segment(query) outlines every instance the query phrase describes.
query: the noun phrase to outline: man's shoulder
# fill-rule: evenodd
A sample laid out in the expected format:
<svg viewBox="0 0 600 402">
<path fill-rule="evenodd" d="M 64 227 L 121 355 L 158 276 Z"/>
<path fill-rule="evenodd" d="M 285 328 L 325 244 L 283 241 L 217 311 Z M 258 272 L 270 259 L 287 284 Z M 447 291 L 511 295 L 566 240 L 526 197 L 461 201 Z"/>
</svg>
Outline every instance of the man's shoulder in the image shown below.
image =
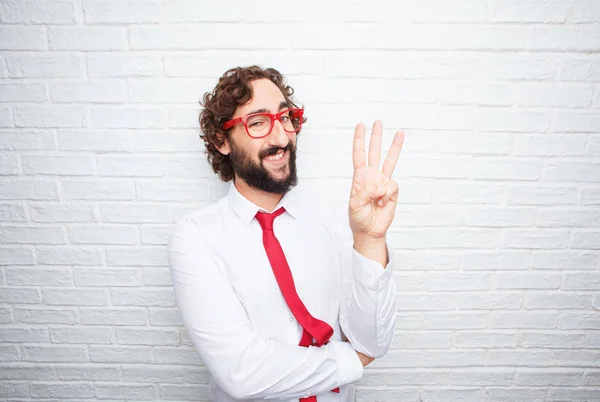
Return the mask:
<svg viewBox="0 0 600 402">
<path fill-rule="evenodd" d="M 222 221 L 224 210 L 227 206 L 227 200 L 223 198 L 217 201 L 199 208 L 186 214 L 177 221 L 175 225 L 174 231 L 193 228 L 196 230 L 201 230 L 203 231 L 207 228 L 217 228 L 218 223 Z"/>
</svg>

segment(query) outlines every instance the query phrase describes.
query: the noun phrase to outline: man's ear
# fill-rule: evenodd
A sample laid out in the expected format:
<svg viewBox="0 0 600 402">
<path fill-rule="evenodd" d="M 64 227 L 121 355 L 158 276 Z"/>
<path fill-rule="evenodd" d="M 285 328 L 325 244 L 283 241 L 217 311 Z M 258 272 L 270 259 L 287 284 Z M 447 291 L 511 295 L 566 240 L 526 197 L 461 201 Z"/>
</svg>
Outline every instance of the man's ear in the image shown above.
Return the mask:
<svg viewBox="0 0 600 402">
<path fill-rule="evenodd" d="M 231 151 L 228 139 L 225 135 L 226 134 L 217 134 L 218 138 L 223 140 L 223 145 L 217 148 L 220 153 L 224 155 L 229 155 L 229 154 Z"/>
</svg>

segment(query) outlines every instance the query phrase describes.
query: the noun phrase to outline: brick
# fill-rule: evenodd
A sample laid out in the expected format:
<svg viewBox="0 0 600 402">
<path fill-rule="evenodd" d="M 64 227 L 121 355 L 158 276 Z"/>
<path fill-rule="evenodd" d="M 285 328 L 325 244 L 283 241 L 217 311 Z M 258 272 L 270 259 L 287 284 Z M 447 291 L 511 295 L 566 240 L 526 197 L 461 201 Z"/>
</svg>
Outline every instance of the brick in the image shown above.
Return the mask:
<svg viewBox="0 0 600 402">
<path fill-rule="evenodd" d="M 37 289 L 26 288 L 8 287 L 3 287 L 0 293 L 0 302 L 10 304 L 37 304 L 41 303 L 41 298 Z"/>
<path fill-rule="evenodd" d="M 96 364 L 89 366 L 80 364 L 76 365 L 72 364 L 57 364 L 57 370 L 59 380 L 76 381 L 113 381 L 117 382 L 121 380 L 121 374 L 118 367 Z"/>
<path fill-rule="evenodd" d="M 187 365 L 194 365 L 196 366 L 202 363 L 197 353 L 193 347 L 155 347 L 153 350 L 153 357 L 152 362 L 155 364 L 164 364 Z"/>
<path fill-rule="evenodd" d="M 172 226 L 146 226 L 141 227 L 141 243 L 145 245 L 167 245 L 170 234 L 172 230 Z"/>
<path fill-rule="evenodd" d="M 156 399 L 157 395 L 156 385 L 136 385 L 114 384 L 95 384 L 95 397 L 101 399 L 117 399 L 125 397 L 129 400 L 133 400 Z"/>
<path fill-rule="evenodd" d="M 126 382 L 133 382 L 168 383 L 182 383 L 185 381 L 186 369 L 181 367 L 167 367 L 153 366 L 131 365 L 122 365 L 123 380 Z"/>
<path fill-rule="evenodd" d="M 482 331 L 457 331 L 454 340 L 454 346 L 458 348 L 488 348 L 492 349 L 511 348 L 515 348 L 517 345 L 517 334 L 513 333 Z M 480 362 L 477 364 L 467 363 L 464 365 L 479 365 L 483 366 L 485 363 L 485 350 L 480 350 L 476 352 L 461 352 L 467 354 L 472 353 L 481 353 Z M 453 365 L 455 364 L 451 362 L 445 364 L 443 360 L 437 363 L 444 366 L 446 364 Z M 461 360 L 461 356 L 459 355 L 457 360 Z M 448 353 L 446 352 L 440 352 L 439 354 Z"/>
<path fill-rule="evenodd" d="M 92 27 L 87 26 L 83 27 L 49 27 L 48 34 L 50 49 L 55 50 L 101 51 L 110 50 L 125 50 L 127 47 L 127 30 L 123 27 Z"/>
<path fill-rule="evenodd" d="M 144 268 L 144 285 L 149 286 L 172 286 L 172 278 L 171 274 L 170 269 L 165 267 L 166 268 Z"/>
<path fill-rule="evenodd" d="M 130 103 L 180 103 L 197 104 L 202 93 L 208 88 L 214 84 L 215 81 L 206 79 L 202 80 L 194 80 L 175 78 L 144 78 L 142 79 L 132 79 L 128 80 L 128 98 Z"/>
<path fill-rule="evenodd" d="M 64 198 L 68 200 L 132 200 L 134 197 L 134 187 L 131 179 L 116 178 L 102 179 L 67 179 L 62 181 L 62 187 Z"/>
<path fill-rule="evenodd" d="M 538 212 L 537 221 L 537 226 L 542 227 L 592 227 L 597 226 L 597 224 L 600 220 L 600 212 L 592 210 L 544 210 Z"/>
<path fill-rule="evenodd" d="M 585 152 L 586 138 L 581 135 L 571 135 L 567 136 L 561 135 L 529 135 L 525 136 L 520 136 L 515 139 L 515 154 L 526 156 L 583 156 Z"/>
<path fill-rule="evenodd" d="M 94 396 L 94 385 L 90 384 L 31 384 L 31 393 L 32 397 L 47 397 L 70 398 L 89 398 Z"/>
<path fill-rule="evenodd" d="M 30 396 L 29 389 L 29 385 L 25 383 L 11 383 L 7 382 L 7 383 L 0 384 L 0 397 L 26 397 L 26 398 Z"/>
<path fill-rule="evenodd" d="M 538 289 L 542 290 L 557 289 L 561 286 L 563 276 L 559 274 L 539 273 L 533 273 L 511 272 L 509 273 L 497 273 L 497 288 L 500 289 L 514 290 L 521 289 Z"/>
<path fill-rule="evenodd" d="M 136 108 L 130 107 L 126 108 L 122 107 L 98 107 L 91 108 L 91 118 L 92 126 L 96 128 L 116 128 L 145 129 L 154 129 L 166 127 L 167 116 L 163 110 L 159 108 L 140 107 Z"/>
<path fill-rule="evenodd" d="M 415 401 L 419 400 L 419 388 L 413 387 L 415 388 L 394 388 L 394 392 L 388 392 L 390 391 L 374 388 L 364 388 L 366 389 L 358 388 L 356 391 L 356 402 L 366 402 L 370 401 L 387 402 L 393 402 L 398 400 L 409 401 Z"/>
<path fill-rule="evenodd" d="M 595 182 L 597 176 L 600 171 L 600 164 L 581 162 L 583 163 L 558 161 L 556 162 L 547 162 L 544 168 L 543 176 L 545 180 L 554 181 L 570 181 Z"/>
<path fill-rule="evenodd" d="M 600 117 L 598 113 L 590 112 L 567 112 L 559 111 L 555 116 L 552 123 L 552 132 L 564 132 L 569 133 L 573 132 L 580 133 L 598 133 L 598 128 L 600 125 Z"/>
<path fill-rule="evenodd" d="M 39 365 L 33 365 L 25 363 L 17 363 L 19 364 L 0 365 L 0 379 L 7 380 L 20 380 L 18 381 L 31 380 L 41 381 L 48 380 L 54 380 L 57 378 L 55 366 L 46 365 L 43 366 Z"/>
<path fill-rule="evenodd" d="M 420 349 L 424 348 L 429 349 L 444 349 L 449 348 L 452 342 L 452 337 L 450 332 L 431 331 L 423 332 L 405 332 L 397 333 L 394 335 L 393 348 L 413 349 L 415 348 Z"/>
<path fill-rule="evenodd" d="M 106 253 L 108 265 L 117 266 L 167 266 L 166 252 L 163 248 L 151 247 L 145 247 L 141 248 L 115 249 L 107 249 Z"/>
<path fill-rule="evenodd" d="M 130 27 L 130 49 L 135 50 L 158 50 L 162 49 L 175 50 L 181 50 L 230 49 L 284 49 L 288 47 L 288 38 L 281 35 L 279 27 L 271 25 L 252 25 L 252 39 L 247 34 L 248 26 L 244 24 L 235 25 L 214 23 L 191 26 L 172 27 L 167 25 L 159 27 L 155 26 Z M 198 37 L 211 38 L 211 41 L 197 41 Z"/>
<path fill-rule="evenodd" d="M 198 128 L 198 112 L 197 107 L 189 107 L 183 106 L 181 107 L 169 107 L 168 114 L 169 128 L 176 129 L 188 129 L 188 131 Z"/>
<path fill-rule="evenodd" d="M 568 384 L 570 385 L 566 388 L 549 388 L 547 395 L 547 400 L 556 401 L 570 400 L 581 401 L 589 401 L 596 400 L 600 398 L 600 389 L 573 389 L 572 384 Z"/>
<path fill-rule="evenodd" d="M 162 177 L 167 175 L 167 163 L 166 159 L 153 156 L 136 156 L 132 157 L 128 156 L 98 156 L 96 159 L 97 167 L 99 176 L 112 176 L 116 177 L 121 176 L 146 177 Z"/>
<path fill-rule="evenodd" d="M 554 251 L 546 251 L 534 252 L 533 255 L 532 268 L 541 269 L 552 269 L 571 270 L 575 269 L 580 270 L 592 270 L 596 268 L 600 262 L 600 255 L 594 252 L 576 251 L 564 251 L 556 250 Z"/>
<path fill-rule="evenodd" d="M 596 1 L 590 0 L 577 0 L 572 4 L 570 16 L 569 21 L 579 23 L 594 22 L 600 22 L 600 7 Z"/>
<path fill-rule="evenodd" d="M 89 245 L 100 244 L 127 245 L 133 245 L 137 243 L 138 235 L 138 231 L 135 227 L 111 225 L 109 226 L 104 225 L 102 226 L 69 226 L 69 239 L 72 244 L 91 244 Z"/>
<path fill-rule="evenodd" d="M 85 108 L 76 106 L 56 106 L 54 105 L 50 107 L 46 106 L 27 106 L 14 108 L 14 118 L 16 127 L 41 127 L 45 128 L 62 127 L 84 127 L 86 124 L 86 113 Z"/>
<path fill-rule="evenodd" d="M 567 24 L 569 25 L 559 25 L 537 26 L 532 29 L 528 36 L 527 45 L 528 50 L 590 51 L 596 51 L 600 46 L 600 31 L 597 26 L 580 26 Z"/>
<path fill-rule="evenodd" d="M 432 272 L 428 275 L 427 282 L 427 291 L 456 291 L 479 290 L 491 290 L 493 283 L 493 276 L 487 273 L 446 273 Z"/>
<path fill-rule="evenodd" d="M 179 332 L 175 330 L 159 329 L 161 330 L 135 329 L 116 329 L 116 335 L 117 343 L 128 345 L 147 345 L 151 346 L 160 345 L 164 346 L 169 345 L 180 345 L 180 339 Z"/>
<path fill-rule="evenodd" d="M 596 386 L 600 385 L 600 372 L 596 371 L 591 371 L 593 372 L 589 372 L 585 373 L 585 377 L 583 383 L 583 385 L 591 386 Z"/>
<path fill-rule="evenodd" d="M 49 341 L 49 334 L 47 329 L 43 328 L 10 328 L 6 326 L 0 329 L 0 338 L 3 343 L 8 342 L 22 343 L 29 342 L 41 342 L 41 343 Z M 0 377 L 0 378 L 5 379 L 10 379 L 10 377 Z"/>
<path fill-rule="evenodd" d="M 600 330 L 600 314 L 591 314 L 569 313 L 565 313 L 560 317 L 559 327 L 560 329 L 573 330 Z"/>
<path fill-rule="evenodd" d="M 596 250 L 600 249 L 600 231 L 593 231 L 587 232 L 581 231 L 577 231 L 573 233 L 571 243 L 571 248 L 584 249 L 591 249 Z"/>
<path fill-rule="evenodd" d="M 487 387 L 487 396 L 491 402 L 492 401 L 500 402 L 509 400 L 514 401 L 543 401 L 545 398 L 547 390 L 544 388 L 532 388 L 524 387 L 520 388 L 514 387 L 509 388 L 505 387 L 499 388 Z"/>
<path fill-rule="evenodd" d="M 191 201 L 204 200 L 208 198 L 208 190 L 205 183 L 168 180 L 170 181 L 155 181 L 149 182 L 144 182 L 140 181 L 136 182 L 136 195 L 138 200 L 149 201 Z"/>
<path fill-rule="evenodd" d="M 41 130 L 20 130 L 18 131 L 0 131 L 0 149 L 17 151 L 24 150 L 51 150 L 55 149 L 51 131 Z"/>
<path fill-rule="evenodd" d="M 556 76 L 557 66 L 557 60 L 539 58 L 539 56 L 525 55 L 516 56 L 512 54 L 495 54 L 488 56 L 483 56 L 481 62 L 481 77 L 485 80 L 546 80 L 551 79 Z"/>
<path fill-rule="evenodd" d="M 50 328 L 50 338 L 52 343 L 69 343 L 92 344 L 111 344 L 111 333 L 113 331 L 109 328 L 95 328 L 91 327 L 87 328 L 71 328 L 65 327 L 63 328 Z M 60 369 L 59 371 L 59 377 L 60 375 Z"/>
<path fill-rule="evenodd" d="M 69 176 L 70 175 L 80 176 L 93 175 L 94 172 L 91 159 L 87 156 L 56 156 L 34 155 L 23 155 L 22 162 L 24 174 L 36 175 L 45 174 Z"/>
<path fill-rule="evenodd" d="M 115 325 L 119 326 L 126 325 L 146 325 L 147 321 L 147 315 L 145 309 L 129 308 L 100 308 L 96 309 L 92 308 L 80 308 L 80 323 L 86 325 Z"/>
<path fill-rule="evenodd" d="M 512 329 L 522 328 L 549 329 L 556 328 L 558 323 L 558 314 L 554 313 L 547 313 L 537 312 L 533 313 L 513 312 L 494 312 L 492 315 L 491 327 L 495 329 Z"/>
<path fill-rule="evenodd" d="M 530 265 L 531 258 L 529 252 L 525 251 L 512 251 L 506 250 L 500 253 L 492 251 L 465 251 L 462 257 L 461 268 L 464 270 L 474 271 L 475 270 L 519 270 Z"/>
<path fill-rule="evenodd" d="M 533 226 L 535 221 L 536 211 L 533 209 L 512 209 L 504 208 L 500 209 L 496 208 L 472 208 L 468 211 L 465 224 L 468 226 L 481 227 L 510 227 Z"/>
<path fill-rule="evenodd" d="M 600 290 L 600 274 L 596 273 L 576 273 L 570 274 L 570 273 L 565 275 L 563 289 L 568 290 Z"/>
<path fill-rule="evenodd" d="M 71 130 L 65 129 L 58 132 L 58 145 L 60 150 L 65 151 L 113 152 L 133 152 L 133 140 L 126 130 Z M 84 98 L 79 98 L 79 92 L 81 89 L 81 96 L 90 97 L 88 96 L 96 97 L 101 91 L 92 90 L 91 93 L 86 90 L 84 94 L 84 90 L 87 84 L 83 84 L 77 87 L 69 86 L 70 94 L 75 98 L 82 100 Z M 70 96 L 63 98 L 67 100 Z M 105 96 L 104 100 L 109 99 Z M 108 88 L 111 88 L 109 83 Z"/>
<path fill-rule="evenodd" d="M 475 370 L 471 369 L 452 369 L 449 374 L 449 384 L 452 386 L 483 386 L 487 385 L 504 386 L 512 385 L 513 378 L 515 374 L 513 369 L 485 368 L 479 368 Z"/>
<path fill-rule="evenodd" d="M 581 189 L 580 204 L 587 205 L 600 205 L 600 188 L 585 188 Z"/>
<path fill-rule="evenodd" d="M 9 324 L 13 322 L 13 318 L 12 316 L 11 309 L 7 307 L 8 308 L 0 308 L 0 323 L 3 324 Z"/>
<path fill-rule="evenodd" d="M 402 252 L 396 251 L 395 257 L 399 264 L 409 271 L 420 270 L 428 270 L 432 269 L 445 270 L 459 270 L 461 257 L 460 253 L 450 252 L 425 252 L 424 254 L 419 252 L 414 253 L 410 252 Z"/>
<path fill-rule="evenodd" d="M 529 1 L 525 3 L 514 0 L 495 0 L 492 6 L 492 21 L 497 22 L 536 22 L 549 23 L 564 22 L 567 18 L 569 10 L 569 5 L 559 0 L 543 1 Z"/>
<path fill-rule="evenodd" d="M 88 74 L 90 78 L 129 77 L 164 76 L 164 70 L 162 57 L 153 53 L 149 53 L 137 52 L 133 53 L 123 52 L 93 52 L 86 55 Z"/>
<path fill-rule="evenodd" d="M 50 99 L 56 103 L 125 103 L 127 98 L 126 91 L 126 86 L 124 82 L 113 80 L 92 80 L 87 82 L 57 82 L 49 84 Z M 62 150 L 65 142 L 70 137 L 61 132 L 59 135 L 59 146 Z M 94 139 L 93 144 L 103 143 L 106 144 L 108 139 Z M 86 139 L 81 137 L 78 142 L 80 144 Z M 80 129 L 77 134 L 86 135 Z M 74 143 L 73 138 L 70 143 Z"/>
<path fill-rule="evenodd" d="M 43 53 L 39 54 L 35 53 L 17 53 L 7 55 L 7 64 L 9 77 L 14 78 L 78 78 L 83 77 L 83 65 L 81 57 L 74 53 L 64 53 Z"/>
<path fill-rule="evenodd" d="M 107 297 L 103 289 L 85 289 L 77 288 L 75 289 L 42 289 L 42 299 L 44 304 L 49 305 L 98 306 L 103 306 L 107 305 Z"/>
<path fill-rule="evenodd" d="M 585 344 L 585 337 L 583 334 L 569 333 L 553 333 L 531 332 L 521 332 L 519 335 L 519 346 L 527 348 L 545 348 L 550 349 L 573 348 L 582 348 Z"/>
<path fill-rule="evenodd" d="M 445 329 L 483 329 L 489 327 L 489 313 L 475 313 L 471 312 L 467 313 L 458 313 L 454 312 L 450 313 L 443 312 L 445 313 L 425 313 L 423 323 L 422 325 L 423 329 L 436 329 L 440 330 Z"/>
<path fill-rule="evenodd" d="M 433 295 L 419 294 L 403 293 L 396 296 L 396 305 L 398 311 L 435 311 L 452 310 L 456 309 L 457 303 L 457 295 L 449 294 L 431 294 Z"/>
<path fill-rule="evenodd" d="M 29 346 L 21 345 L 22 361 L 55 363 L 66 362 L 88 362 L 88 357 L 87 348 L 83 346 Z"/>
<path fill-rule="evenodd" d="M 7 180 L 6 179 L 0 180 L 0 199 L 8 199 L 12 201 L 17 200 L 26 200 L 30 199 L 35 200 L 54 200 L 58 199 L 57 187 L 55 181 L 50 181 L 35 179 L 30 179 L 12 178 Z"/>
<path fill-rule="evenodd" d="M 14 127 L 14 121 L 12 109 L 8 107 L 1 107 L 0 110 L 0 128 L 7 127 Z"/>
<path fill-rule="evenodd" d="M 126 204 L 101 204 L 101 211 L 103 222 L 120 223 L 170 223 L 169 211 L 167 207 L 163 205 Z"/>
<path fill-rule="evenodd" d="M 390 230 L 386 236 L 386 240 L 390 246 L 394 248 L 413 249 L 423 249 L 427 248 L 427 240 L 424 236 L 426 232 L 419 230 L 404 230 L 400 231 L 396 230 Z"/>
<path fill-rule="evenodd" d="M 34 265 L 35 260 L 32 248 L 20 247 L 4 247 L 0 249 L 0 266 L 7 265 Z"/>
<path fill-rule="evenodd" d="M 72 278 L 70 270 L 67 268 L 6 268 L 6 280 L 8 285 L 15 286 L 68 286 L 72 284 Z"/>
<path fill-rule="evenodd" d="M 514 186 L 509 188 L 507 202 L 513 205 L 573 205 L 577 203 L 578 193 L 577 189 L 573 187 L 541 187 L 538 185 L 534 186 Z"/>
<path fill-rule="evenodd" d="M 147 152 L 159 152 L 163 153 L 170 152 L 192 152 L 196 160 L 200 159 L 199 154 L 204 150 L 202 142 L 198 136 L 198 132 L 168 132 L 170 133 L 147 131 L 143 131 L 134 133 L 135 149 L 136 153 Z M 186 160 L 181 157 L 176 160 Z M 213 173 L 208 177 L 213 177 Z M 208 163 L 205 162 L 208 168 Z"/>
<path fill-rule="evenodd" d="M 63 202 L 59 203 L 30 203 L 29 208 L 32 222 L 45 223 L 86 223 L 95 221 L 93 206 L 88 204 L 68 203 Z"/>
<path fill-rule="evenodd" d="M 176 179 L 199 178 L 214 178 L 214 173 L 208 163 L 204 158 L 194 157 L 177 157 L 168 159 L 168 166 L 169 176 Z"/>
<path fill-rule="evenodd" d="M 74 268 L 74 275 L 76 286 L 102 287 L 111 286 L 111 287 L 126 286 L 139 286 L 143 285 L 143 281 L 142 270 L 139 268 L 122 268 L 114 269 L 85 267 L 87 268 Z"/>
<path fill-rule="evenodd" d="M 467 389 L 431 389 L 423 388 L 420 393 L 420 401 L 427 402 L 437 401 L 441 399 L 468 401 L 481 401 L 484 397 L 484 390 L 475 388 Z"/>
<path fill-rule="evenodd" d="M 430 234 L 428 243 L 430 247 L 439 248 L 493 248 L 500 244 L 500 239 L 499 234 L 496 230 L 478 229 L 456 229 L 435 229 Z"/>
<path fill-rule="evenodd" d="M 458 309 L 463 310 L 513 310 L 520 309 L 523 304 L 523 297 L 517 294 L 461 294 L 458 304 Z"/>
<path fill-rule="evenodd" d="M 85 16 L 85 22 L 88 24 L 128 24 L 151 23 L 159 22 L 159 12 L 162 8 L 160 2 L 155 0 L 147 1 L 126 0 L 128 1 L 84 0 Z M 195 7 L 190 7 L 187 11 L 192 12 Z"/>
<path fill-rule="evenodd" d="M 0 175 L 16 175 L 20 173 L 19 160 L 19 156 L 16 154 L 7 154 L 3 155 L 0 155 Z"/>
<path fill-rule="evenodd" d="M 585 350 L 563 349 L 559 349 L 554 352 L 555 358 L 555 366 L 574 367 L 595 367 L 596 363 L 600 357 L 600 353 L 596 350 Z"/>
<path fill-rule="evenodd" d="M 46 265 L 101 265 L 103 261 L 101 249 L 97 248 L 81 247 L 38 247 L 37 252 L 37 260 L 39 264 Z"/>
<path fill-rule="evenodd" d="M 542 171 L 542 164 L 537 161 L 498 159 L 484 159 L 476 158 L 472 164 L 472 177 L 476 179 L 495 180 L 537 180 L 541 177 Z"/>
<path fill-rule="evenodd" d="M 579 59 L 571 58 L 562 62 L 562 67 L 560 77 L 562 80 L 569 81 L 584 81 L 589 82 L 600 81 L 600 60 L 596 59 Z"/>
<path fill-rule="evenodd" d="M 3 345 L 4 346 L 0 346 L 0 362 L 16 362 L 20 360 L 19 355 L 19 350 L 17 346 L 13 346 Z"/>
<path fill-rule="evenodd" d="M 60 309 L 62 310 L 54 309 L 34 309 L 30 308 L 26 309 L 22 308 L 15 308 L 14 311 L 15 322 L 38 324 L 75 324 L 77 320 L 76 310 Z"/>
<path fill-rule="evenodd" d="M 448 373 L 440 370 L 413 370 L 401 369 L 397 370 L 384 372 L 376 371 L 366 371 L 361 381 L 361 385 L 368 386 L 376 386 L 389 385 L 393 386 L 404 385 L 440 385 L 448 383 Z"/>
<path fill-rule="evenodd" d="M 209 384 L 210 379 L 210 375 L 205 368 L 185 368 L 186 376 L 186 382 L 190 383 L 199 384 Z M 411 356 L 415 356 L 413 353 Z"/>
<path fill-rule="evenodd" d="M 46 100 L 46 92 L 45 87 L 41 84 L 0 84 L 0 102 L 42 102 Z"/>
<path fill-rule="evenodd" d="M 600 136 L 599 136 L 588 138 L 586 150 L 585 154 L 591 156 L 600 156 Z"/>
<path fill-rule="evenodd" d="M 113 306 L 130 306 L 153 307 L 175 307 L 175 300 L 172 289 L 141 290 L 117 289 L 111 289 L 111 298 Z"/>
<path fill-rule="evenodd" d="M 440 186 L 433 187 L 433 201 L 437 204 L 500 204 L 504 198 L 505 187 L 503 185 L 491 184 L 475 184 L 467 182 L 453 182 L 445 183 Z"/>
<path fill-rule="evenodd" d="M 546 367 L 553 361 L 555 354 L 554 352 L 547 350 L 536 350 L 534 351 L 526 349 L 520 350 L 511 350 L 504 349 L 500 350 L 490 350 L 486 359 L 486 366 L 493 366 L 526 367 Z"/>
<path fill-rule="evenodd" d="M 0 8 L 0 13 L 2 22 L 16 24 L 51 24 L 55 25 L 62 24 L 75 24 L 77 20 L 77 12 L 74 0 L 60 0 L 56 1 L 42 0 L 27 0 L 23 1 L 17 0 L 9 0 L 1 3 Z"/>
<path fill-rule="evenodd" d="M 591 299 L 589 295 L 582 295 L 566 293 L 556 293 L 554 294 L 532 294 L 526 296 L 524 305 L 525 309 L 554 309 L 558 310 L 563 309 L 586 309 L 590 307 L 591 303 Z"/>
<path fill-rule="evenodd" d="M 554 230 L 535 229 L 523 230 L 512 229 L 504 232 L 504 247 L 511 249 L 517 248 L 520 249 L 556 249 L 567 248 L 569 241 L 569 232 Z"/>
<path fill-rule="evenodd" d="M 150 325 L 155 326 L 182 326 L 182 321 L 179 312 L 176 308 L 149 308 L 148 311 L 149 315 L 149 319 Z"/>
<path fill-rule="evenodd" d="M 90 351 L 90 358 L 92 362 L 99 363 L 122 363 L 126 364 L 141 363 L 152 363 L 152 348 L 148 347 L 135 347 L 113 346 L 100 346 L 90 345 L 89 349 Z"/>
</svg>

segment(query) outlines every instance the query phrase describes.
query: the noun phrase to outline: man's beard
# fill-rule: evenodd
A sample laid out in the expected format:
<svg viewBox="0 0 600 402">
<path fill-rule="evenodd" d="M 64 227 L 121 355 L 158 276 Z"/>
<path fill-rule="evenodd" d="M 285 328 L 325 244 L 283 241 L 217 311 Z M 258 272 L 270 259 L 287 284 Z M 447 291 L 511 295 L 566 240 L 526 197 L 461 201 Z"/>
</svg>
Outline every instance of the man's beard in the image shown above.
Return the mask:
<svg viewBox="0 0 600 402">
<path fill-rule="evenodd" d="M 290 140 L 287 146 L 283 148 L 277 147 L 272 147 L 262 151 L 259 155 L 260 162 L 257 165 L 243 149 L 238 148 L 232 140 L 229 145 L 231 147 L 229 156 L 232 163 L 235 174 L 246 182 L 250 186 L 266 192 L 278 194 L 284 194 L 297 184 L 296 159 L 296 148 Z M 263 164 L 263 158 L 267 156 L 276 154 L 280 150 L 289 151 L 289 175 L 285 178 L 281 180 L 273 178 Z"/>
</svg>

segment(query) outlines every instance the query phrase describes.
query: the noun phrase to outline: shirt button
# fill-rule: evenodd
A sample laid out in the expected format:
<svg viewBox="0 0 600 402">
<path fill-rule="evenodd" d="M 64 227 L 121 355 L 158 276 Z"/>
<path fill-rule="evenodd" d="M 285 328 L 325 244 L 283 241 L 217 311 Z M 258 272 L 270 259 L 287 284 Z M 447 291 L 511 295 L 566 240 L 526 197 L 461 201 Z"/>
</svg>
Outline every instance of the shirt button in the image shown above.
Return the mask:
<svg viewBox="0 0 600 402">
<path fill-rule="evenodd" d="M 295 319 L 293 315 L 292 315 L 288 317 L 288 319 L 290 323 L 294 321 Z"/>
</svg>

